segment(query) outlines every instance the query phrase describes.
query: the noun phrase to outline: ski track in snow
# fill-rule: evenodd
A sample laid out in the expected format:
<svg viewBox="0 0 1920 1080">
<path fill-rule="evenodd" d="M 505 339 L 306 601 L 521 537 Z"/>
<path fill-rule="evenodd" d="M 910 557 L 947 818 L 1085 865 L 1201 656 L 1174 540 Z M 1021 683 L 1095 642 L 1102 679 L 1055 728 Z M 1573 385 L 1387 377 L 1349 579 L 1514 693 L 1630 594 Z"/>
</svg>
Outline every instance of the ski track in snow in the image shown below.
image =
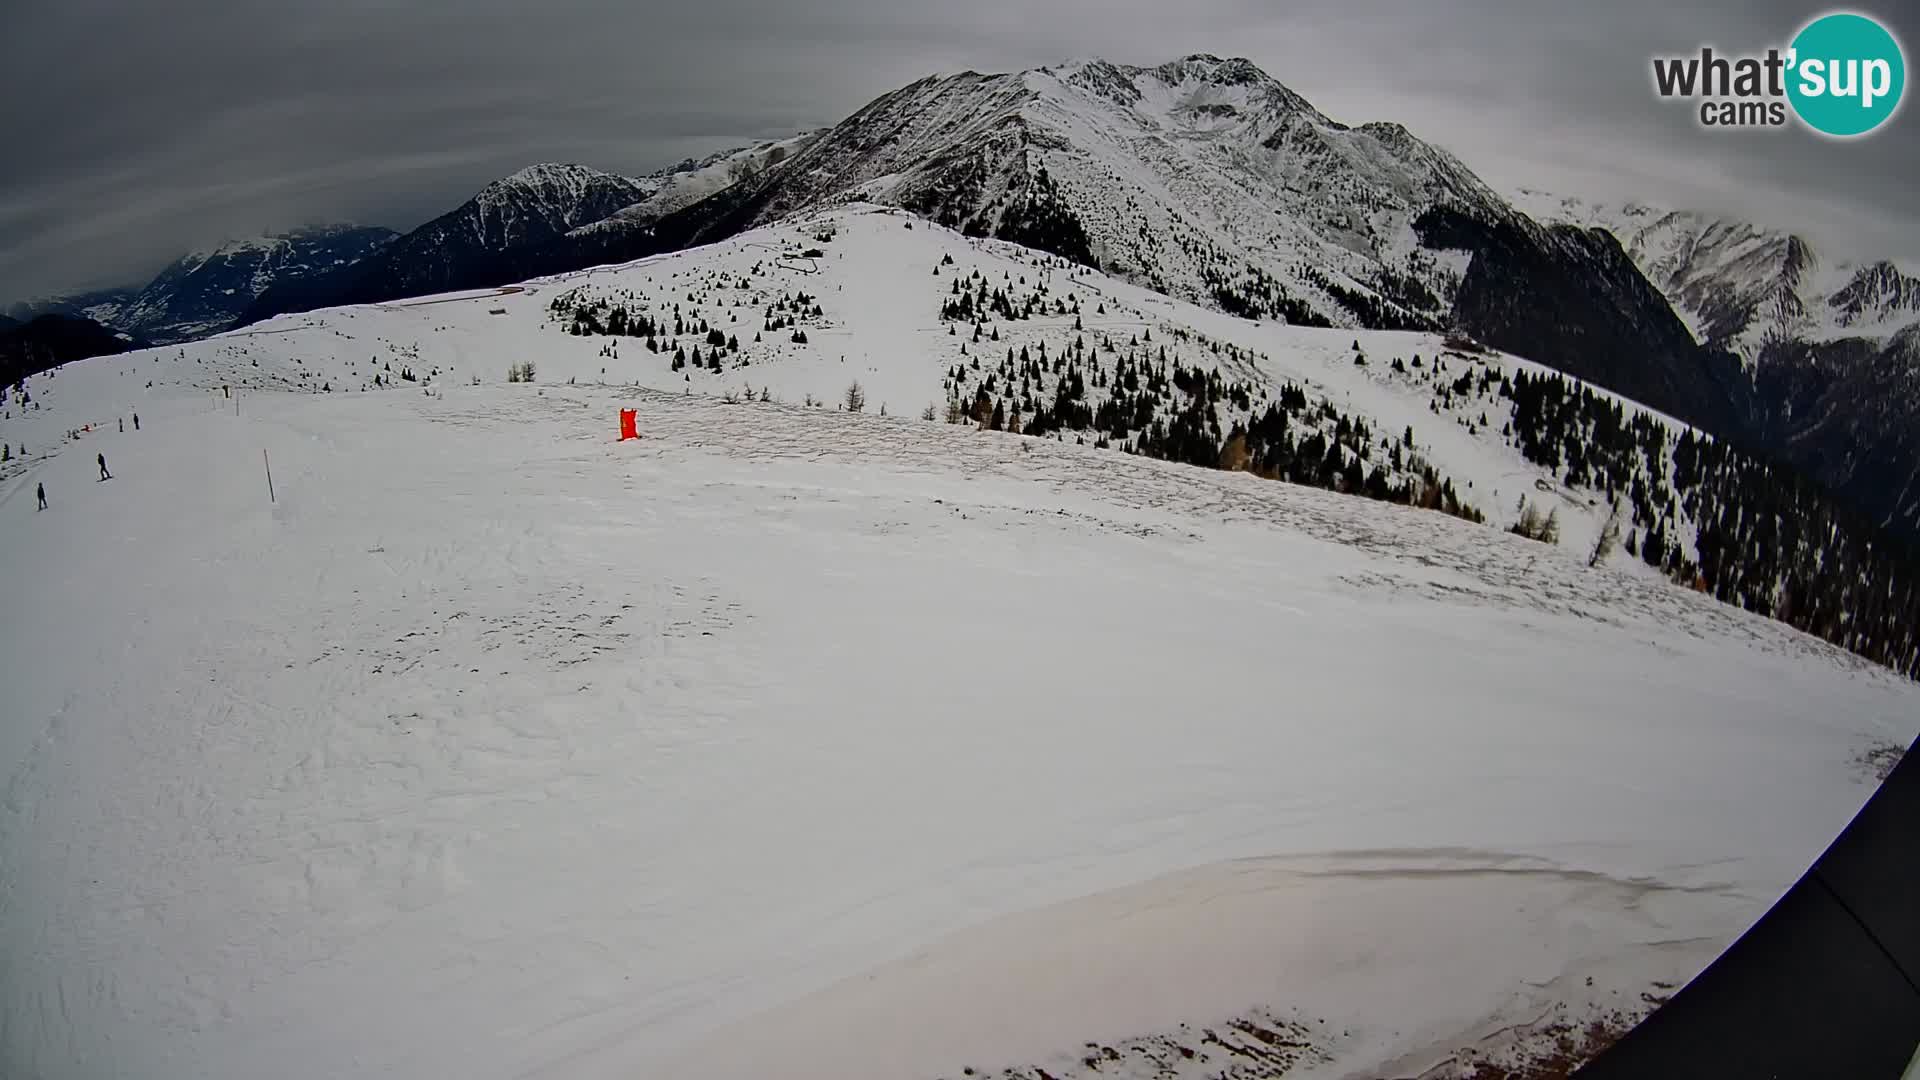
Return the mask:
<svg viewBox="0 0 1920 1080">
<path fill-rule="evenodd" d="M 74 444 L 40 437 L 9 494 L 46 480 L 53 509 L 0 503 L 6 718 L 0 740 L 0 1073 L 31 1077 L 345 1076 L 949 1075 L 966 1065 L 1074 1072 L 1086 1039 L 1125 1044 L 1153 1076 L 1182 1029 L 1260 1013 L 1307 1044 L 1290 1075 L 1327 1077 L 1405 1066 L 1553 1007 L 1607 1007 L 1690 977 L 1801 873 L 1866 799 L 1862 750 L 1915 735 L 1915 687 L 1821 642 L 1666 584 L 1441 515 L 1087 448 L 921 421 L 635 388 L 489 385 L 422 394 L 248 394 L 241 403 L 165 386 L 141 399 L 142 432 L 111 432 L 110 373 L 155 366 L 141 357 L 72 366 L 35 389 L 55 413 L 32 423 L 103 426 Z M 881 325 L 832 379 L 921 340 L 911 327 Z M 619 406 L 639 408 L 642 441 L 611 441 Z M 885 305 L 924 306 L 903 275 Z M 268 504 L 261 451 L 270 452 L 278 501 Z M 440 320 L 456 305 L 379 316 Z M 1222 1075 L 1217 1056 L 1174 1075 Z M 90 481 L 97 447 L 117 479 Z"/>
</svg>

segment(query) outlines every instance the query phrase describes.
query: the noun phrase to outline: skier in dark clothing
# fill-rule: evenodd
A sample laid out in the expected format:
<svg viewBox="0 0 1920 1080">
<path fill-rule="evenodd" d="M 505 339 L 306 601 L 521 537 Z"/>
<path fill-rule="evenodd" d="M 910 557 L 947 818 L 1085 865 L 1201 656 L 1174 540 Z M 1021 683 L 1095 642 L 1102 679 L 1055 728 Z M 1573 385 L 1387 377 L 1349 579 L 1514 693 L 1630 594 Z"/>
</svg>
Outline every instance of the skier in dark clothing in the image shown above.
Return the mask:
<svg viewBox="0 0 1920 1080">
<path fill-rule="evenodd" d="M 37 484 L 37 491 L 38 503 L 37 510 L 45 510 L 48 506 L 48 502 L 43 483 Z"/>
<path fill-rule="evenodd" d="M 97 456 L 100 472 L 100 480 L 110 479 L 111 475 L 107 468 L 103 452 Z"/>
<path fill-rule="evenodd" d="M 140 429 L 140 420 L 137 413 L 133 413 L 133 423 L 137 433 Z"/>
<path fill-rule="evenodd" d="M 125 422 L 124 418 L 118 418 L 118 428 L 119 432 L 124 433 L 125 427 Z"/>
</svg>

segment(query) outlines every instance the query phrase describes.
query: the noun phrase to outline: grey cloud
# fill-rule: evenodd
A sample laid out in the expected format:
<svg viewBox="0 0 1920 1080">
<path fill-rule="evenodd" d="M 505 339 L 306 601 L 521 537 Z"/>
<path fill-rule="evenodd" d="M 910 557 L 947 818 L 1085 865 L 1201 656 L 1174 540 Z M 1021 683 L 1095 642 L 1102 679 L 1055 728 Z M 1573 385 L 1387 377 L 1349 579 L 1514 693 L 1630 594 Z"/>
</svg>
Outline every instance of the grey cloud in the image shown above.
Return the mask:
<svg viewBox="0 0 1920 1080">
<path fill-rule="evenodd" d="M 1340 120 L 1392 119 L 1454 151 L 1495 184 L 1521 183 L 1596 197 L 1632 197 L 1744 214 L 1878 256 L 1920 254 L 1920 219 L 1907 194 L 1920 153 L 1920 119 L 1907 114 L 1887 133 L 1852 144 L 1828 144 L 1798 132 L 1709 137 L 1682 107 L 1653 99 L 1646 80 L 1648 57 L 1712 43 L 1753 49 L 1778 41 L 1815 10 L 1770 0 L 1612 4 L 1442 0 L 1421 4 L 1323 0 L 1283 5 L 1253 0 L 972 0 L 703 1 L 696 4 L 421 0 L 403 6 L 368 0 L 189 0 L 167 5 L 102 4 L 92 0 L 15 0 L 0 18 L 0 126 L 9 142 L 0 180 L 0 298 L 138 279 L 183 249 L 315 220 L 350 219 L 407 228 L 455 205 L 488 180 L 536 160 L 568 160 L 638 172 L 699 152 L 833 122 L 878 94 L 932 71 L 1017 69 L 1085 55 L 1148 63 L 1195 51 L 1247 56 Z M 1895 26 L 1920 25 L 1920 11 L 1880 9 Z"/>
</svg>

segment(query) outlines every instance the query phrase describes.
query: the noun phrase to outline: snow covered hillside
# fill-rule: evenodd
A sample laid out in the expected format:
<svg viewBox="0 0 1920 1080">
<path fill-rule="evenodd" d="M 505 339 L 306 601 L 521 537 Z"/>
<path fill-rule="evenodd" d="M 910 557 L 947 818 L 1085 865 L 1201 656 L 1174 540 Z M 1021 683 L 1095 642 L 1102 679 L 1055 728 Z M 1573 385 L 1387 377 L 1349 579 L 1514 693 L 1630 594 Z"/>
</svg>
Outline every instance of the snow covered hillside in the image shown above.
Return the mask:
<svg viewBox="0 0 1920 1080">
<path fill-rule="evenodd" d="M 10 398 L 0 419 L 0 598 L 8 719 L 0 729 L 0 1071 L 10 1076 L 685 1076 L 1222 1075 L 1251 1061 L 1284 1076 L 1412 1075 L 1498 1033 L 1637 1016 L 1734 938 L 1804 869 L 1870 793 L 1865 759 L 1920 732 L 1916 685 L 1779 624 L 1671 585 L 1626 557 L 1590 569 L 1584 542 L 1602 514 L 1500 436 L 1502 397 L 1482 385 L 1539 369 L 1416 334 L 1321 331 L 1232 320 L 1021 249 L 856 205 L 698 250 L 501 290 L 287 317 L 207 341 L 70 364 Z M 1552 547 L 1438 512 L 1121 452 L 1145 438 L 1253 429 L 1275 407 L 1344 469 L 1360 452 L 1389 487 L 1444 483 L 1499 524 L 1523 492 L 1558 508 L 1570 539 Z M 985 394 L 1029 429 L 1106 407 L 1108 427 L 1035 438 L 944 421 Z M 941 318 L 984 282 L 990 318 Z M 638 409 L 641 441 L 613 441 L 618 408 Z M 858 381 L 865 411 L 835 408 Z"/>
<path fill-rule="evenodd" d="M 1184 367 L 1222 379 L 1213 435 L 1254 418 L 1289 385 L 1301 389 L 1313 413 L 1323 405 L 1371 429 L 1363 453 L 1404 481 L 1416 454 L 1496 526 L 1512 523 L 1520 496 L 1549 499 L 1568 521 L 1567 545 L 1583 547 L 1604 514 L 1592 495 L 1565 489 L 1550 471 L 1525 464 L 1499 432 L 1513 408 L 1488 388 L 1453 390 L 1461 375 L 1544 373 L 1544 368 L 1495 353 L 1462 353 L 1434 334 L 1320 329 L 1255 323 L 1178 301 L 1011 243 L 967 237 L 883 207 L 855 205 L 759 229 L 721 244 L 492 290 L 283 317 L 170 354 L 230 374 L 237 386 L 339 392 L 500 381 L 515 362 L 533 361 L 538 382 L 606 382 L 747 399 L 766 391 L 782 402 L 812 400 L 839 408 L 849 383 L 860 382 L 870 410 L 947 419 L 955 401 L 970 413 L 979 392 L 1006 393 L 994 376 L 1010 355 L 1015 366 L 1045 357 L 1049 370 L 1024 377 L 1026 413 L 1055 399 L 1066 365 L 1113 374 L 1122 355 L 1151 366 Z M 1170 427 L 1177 398 L 1168 391 L 1147 414 Z M 1090 412 L 1114 396 L 1113 387 L 1087 384 L 1084 399 Z M 1335 416 L 1302 414 L 1300 421 L 1335 438 Z M 169 353 L 161 351 L 156 370 L 165 379 Z M 986 299 L 958 314 L 984 286 Z M 1096 433 L 1068 433 L 1091 443 Z"/>
<path fill-rule="evenodd" d="M 1527 533 L 1635 572 L 1657 573 L 1793 624 L 1905 672 L 1920 668 L 1912 568 L 1812 489 L 1671 420 L 1527 362 L 1424 332 L 1330 330 L 1250 321 L 1160 295 L 1026 247 L 959 234 L 890 208 L 853 203 L 748 232 L 721 244 L 489 290 L 285 317 L 152 358 L 155 379 L 218 370 L 235 386 L 360 394 L 499 380 L 529 362 L 537 382 L 602 382 L 841 407 L 854 382 L 871 409 L 1051 437 L 1427 507 Z"/>
</svg>

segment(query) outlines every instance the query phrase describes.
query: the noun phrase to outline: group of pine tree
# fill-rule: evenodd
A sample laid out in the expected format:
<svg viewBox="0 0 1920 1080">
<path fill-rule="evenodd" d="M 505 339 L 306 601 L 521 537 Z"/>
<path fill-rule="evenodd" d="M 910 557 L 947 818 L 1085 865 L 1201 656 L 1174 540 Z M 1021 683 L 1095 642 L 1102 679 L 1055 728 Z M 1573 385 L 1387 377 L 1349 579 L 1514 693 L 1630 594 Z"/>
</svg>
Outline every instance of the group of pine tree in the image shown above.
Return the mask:
<svg viewBox="0 0 1920 1080">
<path fill-rule="evenodd" d="M 1299 278 L 1353 316 L 1361 326 L 1387 330 L 1438 330 L 1444 308 L 1439 299 L 1414 276 L 1382 270 L 1371 292 L 1351 287 L 1310 265 L 1295 268 Z M 1292 292 L 1267 269 L 1248 262 L 1235 271 L 1225 256 L 1216 252 L 1200 268 L 1201 283 L 1221 310 L 1248 319 L 1272 318 L 1294 325 L 1330 328 L 1335 324 L 1304 299 Z"/>
<path fill-rule="evenodd" d="M 952 332 L 971 322 L 970 340 L 960 350 L 979 349 L 946 374 L 947 420 L 1033 436 L 1073 435 L 1080 442 L 1170 461 L 1252 472 L 1256 475 L 1434 509 L 1478 522 L 1485 517 L 1416 452 L 1412 429 L 1394 438 L 1375 434 L 1364 418 L 1350 417 L 1325 400 L 1311 401 L 1300 387 L 1288 384 L 1271 400 L 1265 388 L 1223 378 L 1217 365 L 1190 365 L 1153 340 L 1151 328 L 1119 347 L 1107 334 L 1089 346 L 1079 299 L 1052 297 L 1044 277 L 1032 283 L 1008 273 L 996 284 L 977 270 L 955 276 L 939 313 Z M 992 354 L 1002 339 L 997 325 L 988 331 L 987 319 L 1020 322 L 1042 316 L 1073 317 L 1074 338 L 1063 351 L 1050 356 L 1044 339 L 1034 347 L 1006 345 L 1004 358 Z M 1202 348 L 1243 361 L 1248 359 L 1237 346 L 1204 340 Z M 949 255 L 933 268 L 936 276 L 954 260 Z M 1176 330 L 1182 346 L 1193 336 Z M 1222 414 L 1232 419 L 1223 430 Z"/>
<path fill-rule="evenodd" d="M 549 312 L 573 335 L 640 339 L 649 352 L 669 355 L 671 371 L 679 372 L 689 368 L 721 373 L 727 357 L 740 355 L 743 347 L 738 337 L 710 324 L 694 307 L 684 311 L 679 303 L 673 303 L 670 314 L 663 311 L 657 318 L 648 312 L 631 292 L 622 293 L 620 298 L 598 298 L 580 288 L 557 296 L 549 305 Z M 764 333 L 790 331 L 789 342 L 804 345 L 809 341 L 800 320 L 824 316 L 816 297 L 801 292 L 781 295 L 764 308 L 762 329 L 752 340 L 762 342 Z M 740 277 L 739 287 L 746 288 L 746 277 Z M 693 338 L 691 346 L 681 339 Z M 618 355 L 604 350 L 602 355 Z"/>
<path fill-rule="evenodd" d="M 946 373 L 947 421 L 1039 437 L 1071 434 L 1079 442 L 1162 460 L 1251 472 L 1255 475 L 1442 511 L 1475 521 L 1485 520 L 1478 510 L 1463 501 L 1454 484 L 1417 454 L 1412 429 L 1390 437 L 1375 432 L 1365 419 L 1350 416 L 1324 400 L 1312 401 L 1300 386 L 1287 384 L 1270 400 L 1264 388 L 1223 377 L 1217 368 L 1187 363 L 1152 341 L 1151 329 L 1119 346 L 1107 337 L 1092 346 L 1081 332 L 1062 351 L 1050 353 L 1045 342 L 1014 347 L 984 363 L 981 354 L 992 348 L 976 323 L 973 342 L 983 349 Z"/>
<path fill-rule="evenodd" d="M 1920 557 L 1900 541 L 1838 505 L 1801 473 L 1687 429 L 1675 438 L 1666 423 L 1559 375 L 1518 372 L 1501 389 L 1514 402 L 1508 438 L 1529 461 L 1552 471 L 1570 487 L 1588 489 L 1620 503 L 1627 526 L 1625 550 L 1676 581 L 1758 614 L 1772 617 L 1912 677 L 1920 677 Z M 1693 525 L 1692 553 L 1685 540 L 1686 523 Z"/>
</svg>

